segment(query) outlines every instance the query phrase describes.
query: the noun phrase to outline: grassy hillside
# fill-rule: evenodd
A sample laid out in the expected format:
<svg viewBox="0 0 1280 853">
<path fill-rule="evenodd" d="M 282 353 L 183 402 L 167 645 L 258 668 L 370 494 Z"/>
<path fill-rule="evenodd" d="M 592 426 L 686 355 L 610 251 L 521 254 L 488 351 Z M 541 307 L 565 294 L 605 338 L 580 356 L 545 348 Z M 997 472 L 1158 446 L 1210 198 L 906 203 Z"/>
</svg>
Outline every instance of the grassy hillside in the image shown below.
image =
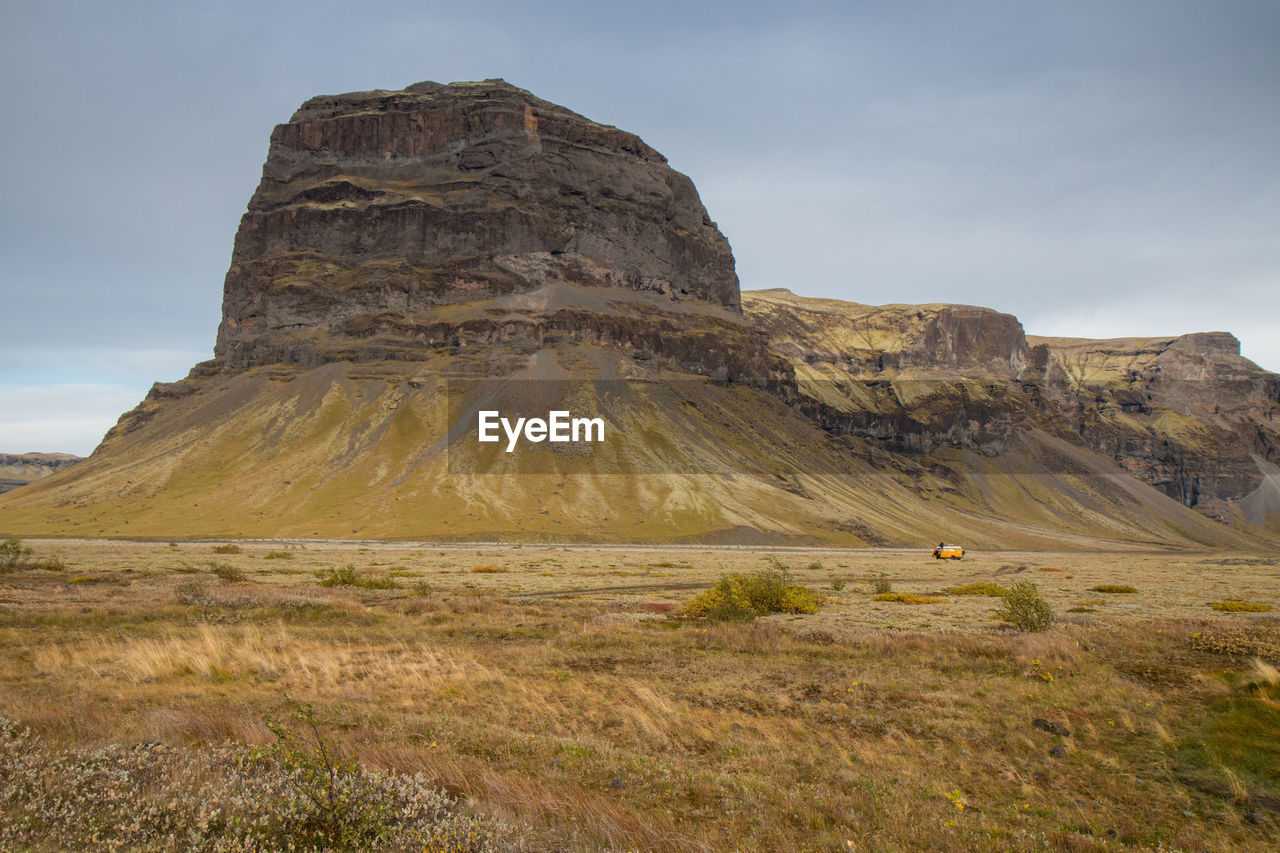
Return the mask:
<svg viewBox="0 0 1280 853">
<path fill-rule="evenodd" d="M 1038 432 L 1025 435 L 997 458 L 949 448 L 926 454 L 886 454 L 868 441 L 834 438 L 763 390 L 712 381 L 625 358 L 608 348 L 563 345 L 543 350 L 503 381 L 465 381 L 483 375 L 484 361 L 447 355 L 428 362 L 334 363 L 311 369 L 270 367 L 182 382 L 128 414 L 92 457 L 66 472 L 0 499 L 0 532 L 21 535 L 300 537 L 470 540 L 832 543 L 850 545 L 923 544 L 951 538 L 982 547 L 1090 547 L 1099 541 L 1252 547 L 1256 541 L 1210 522 L 1132 479 L 1102 459 Z M 480 405 L 521 407 L 530 412 L 561 407 L 607 420 L 606 441 L 597 445 L 528 445 L 508 455 L 501 445 L 476 442 L 473 416 Z"/>
</svg>

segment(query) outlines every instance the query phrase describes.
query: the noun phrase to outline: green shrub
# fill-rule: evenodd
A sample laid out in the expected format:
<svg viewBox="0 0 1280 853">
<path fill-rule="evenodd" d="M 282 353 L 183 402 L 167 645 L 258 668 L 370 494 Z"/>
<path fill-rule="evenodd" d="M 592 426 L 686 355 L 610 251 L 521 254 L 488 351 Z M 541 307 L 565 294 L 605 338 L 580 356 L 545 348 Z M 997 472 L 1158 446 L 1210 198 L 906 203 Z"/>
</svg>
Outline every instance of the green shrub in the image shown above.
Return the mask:
<svg viewBox="0 0 1280 853">
<path fill-rule="evenodd" d="M 1029 582 L 1020 582 L 1014 584 L 1004 597 L 1002 608 L 997 611 L 998 617 L 1023 631 L 1035 633 L 1045 631 L 1055 620 L 1056 616 L 1051 606 L 1040 596 L 1036 584 Z"/>
<path fill-rule="evenodd" d="M 210 563 L 211 570 L 217 577 L 225 582 L 232 583 L 242 583 L 247 581 L 248 577 L 244 570 L 227 564 L 214 563 Z"/>
<path fill-rule="evenodd" d="M 772 613 L 817 613 L 823 599 L 804 586 L 791 583 L 790 575 L 784 570 L 773 569 L 747 574 L 731 574 L 722 576 L 714 587 L 697 595 L 689 602 L 684 611 L 687 615 L 725 621 L 746 621 Z"/>
<path fill-rule="evenodd" d="M 831 587 L 833 591 L 841 591 L 845 587 L 846 583 L 844 579 L 836 578 L 831 581 Z"/>
<path fill-rule="evenodd" d="M 0 543 L 0 574 L 20 569 L 40 569 L 50 571 L 63 571 L 66 566 L 61 557 L 56 555 L 32 561 L 33 549 L 25 546 L 17 539 L 8 539 Z"/>
<path fill-rule="evenodd" d="M 66 567 L 65 563 L 60 556 L 55 555 L 38 561 L 34 564 L 35 568 L 51 571 L 63 571 Z"/>
<path fill-rule="evenodd" d="M 357 587 L 371 589 L 393 589 L 398 588 L 398 584 L 391 577 L 364 578 L 360 576 L 352 564 L 348 564 L 338 569 L 330 569 L 328 574 L 321 577 L 320 585 L 328 587 Z"/>
<path fill-rule="evenodd" d="M 208 594 L 203 584 L 193 578 L 181 582 L 175 588 L 175 597 L 179 603 L 192 606 L 207 607 L 215 603 Z"/>
<path fill-rule="evenodd" d="M 298 794 L 310 813 L 304 824 L 309 824 L 314 841 L 336 843 L 343 848 L 380 841 L 384 828 L 396 822 L 394 802 L 378 795 L 379 791 L 367 785 L 355 784 L 361 777 L 360 766 L 344 754 L 338 745 L 326 736 L 319 723 L 312 704 L 291 700 L 293 725 L 285 725 L 274 719 L 267 720 L 267 727 L 277 739 L 271 748 L 285 772 L 290 787 Z"/>
<path fill-rule="evenodd" d="M 8 539 L 0 543 L 0 572 L 12 571 L 22 567 L 33 552 L 31 548 L 23 546 L 19 539 Z"/>
<path fill-rule="evenodd" d="M 1090 588 L 1090 591 L 1115 594 L 1131 594 L 1139 592 L 1136 588 L 1128 585 L 1098 585 Z"/>
<path fill-rule="evenodd" d="M 293 559 L 294 556 L 292 552 L 286 551 L 273 551 L 264 555 L 263 559 Z"/>
</svg>

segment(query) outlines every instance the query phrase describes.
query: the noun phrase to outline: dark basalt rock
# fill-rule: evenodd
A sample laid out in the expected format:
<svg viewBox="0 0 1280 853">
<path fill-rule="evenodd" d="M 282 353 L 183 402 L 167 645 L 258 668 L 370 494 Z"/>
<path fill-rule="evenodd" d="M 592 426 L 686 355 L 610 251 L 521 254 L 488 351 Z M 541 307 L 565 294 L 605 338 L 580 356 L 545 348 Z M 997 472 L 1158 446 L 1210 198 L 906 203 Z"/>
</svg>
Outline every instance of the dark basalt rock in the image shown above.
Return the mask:
<svg viewBox="0 0 1280 853">
<path fill-rule="evenodd" d="M 708 216 L 691 181 L 635 135 L 594 122 L 498 79 L 477 83 L 419 83 L 401 91 L 378 91 L 312 98 L 274 132 L 262 179 L 237 232 L 215 353 L 231 369 L 272 360 L 323 361 L 334 341 L 316 339 L 315 331 L 356 340 L 441 324 L 437 308 L 529 292 L 557 284 L 657 294 L 672 302 L 704 303 L 740 313 L 738 281 L 729 244 Z"/>
</svg>

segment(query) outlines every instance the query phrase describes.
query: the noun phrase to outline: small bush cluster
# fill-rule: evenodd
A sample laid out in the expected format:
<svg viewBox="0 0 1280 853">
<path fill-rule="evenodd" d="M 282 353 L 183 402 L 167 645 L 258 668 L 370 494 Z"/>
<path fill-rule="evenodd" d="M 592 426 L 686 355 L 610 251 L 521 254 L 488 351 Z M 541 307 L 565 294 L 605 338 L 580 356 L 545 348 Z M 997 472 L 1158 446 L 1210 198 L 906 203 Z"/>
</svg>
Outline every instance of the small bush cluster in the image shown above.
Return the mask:
<svg viewBox="0 0 1280 853">
<path fill-rule="evenodd" d="M 1119 594 L 1133 594 L 1139 591 L 1130 585 L 1103 585 L 1091 586 L 1090 591 L 1102 593 Z"/>
<path fill-rule="evenodd" d="M 0 571 L 11 571 L 23 566 L 33 553 L 30 547 L 23 546 L 19 539 L 8 539 L 0 543 Z"/>
<path fill-rule="evenodd" d="M 889 593 L 892 591 L 892 582 L 886 579 L 882 578 L 874 581 L 873 584 L 873 592 L 877 595 L 881 595 Z"/>
<path fill-rule="evenodd" d="M 506 569 L 497 566 L 489 565 L 476 565 L 469 570 L 473 573 L 502 573 L 506 571 Z"/>
<path fill-rule="evenodd" d="M 213 553 L 218 554 L 239 554 L 243 551 L 237 544 L 224 544 L 213 547 Z"/>
<path fill-rule="evenodd" d="M 60 556 L 55 556 L 39 560 L 32 559 L 34 553 L 32 548 L 23 545 L 19 539 L 8 539 L 0 543 L 0 574 L 22 569 L 42 569 L 50 571 L 61 571 L 66 567 Z"/>
<path fill-rule="evenodd" d="M 294 557 L 293 553 L 288 551 L 271 551 L 264 555 L 263 559 L 293 559 Z"/>
<path fill-rule="evenodd" d="M 248 581 L 248 577 L 245 571 L 237 567 L 232 566 L 228 564 L 214 563 L 210 563 L 210 570 L 220 579 L 228 583 L 242 583 Z"/>
<path fill-rule="evenodd" d="M 1224 612 L 1268 612 L 1272 610 L 1271 606 L 1257 602 L 1238 600 L 1226 600 L 1212 603 L 1209 606 L 1214 610 Z"/>
<path fill-rule="evenodd" d="M 987 582 L 985 583 L 976 583 L 960 586 L 950 587 L 945 590 L 948 594 L 957 595 L 1002 597 L 1008 594 L 1008 589 L 995 583 Z"/>
<path fill-rule="evenodd" d="M 1204 624 L 1190 636 L 1189 645 L 1197 651 L 1233 657 L 1256 657 L 1267 660 L 1280 661 L 1280 628 L 1230 621 L 1215 620 Z"/>
<path fill-rule="evenodd" d="M 773 569 L 747 574 L 731 574 L 722 576 L 714 587 L 695 596 L 685 607 L 685 615 L 725 621 L 745 621 L 773 613 L 809 614 L 818 612 L 823 599 L 804 586 L 792 583 L 790 575 L 785 570 Z"/>
<path fill-rule="evenodd" d="M 1050 605 L 1039 594 L 1037 586 L 1030 582 L 1020 582 L 1014 584 L 1003 599 L 1003 605 L 997 612 L 997 616 L 1004 621 L 1013 625 L 1022 631 L 1034 633 L 1042 632 L 1048 629 L 1056 619 L 1056 615 Z"/>
<path fill-rule="evenodd" d="M 197 580 L 192 579 L 183 581 L 176 586 L 174 592 L 176 600 L 181 604 L 200 607 L 210 607 L 216 604 L 215 600 L 209 595 L 204 585 Z"/>
<path fill-rule="evenodd" d="M 0 849 L 135 850 L 176 850 L 242 853 L 251 851 L 422 850 L 474 853 L 517 849 L 510 829 L 466 817 L 443 791 L 428 784 L 424 776 L 374 772 L 334 757 L 332 746 L 322 739 L 301 743 L 282 729 L 276 748 L 264 749 L 228 744 L 198 752 L 147 743 L 130 748 L 114 745 L 96 749 L 51 748 L 27 730 L 0 720 Z"/>
<path fill-rule="evenodd" d="M 348 564 L 337 569 L 330 568 L 328 575 L 321 575 L 320 585 L 327 587 L 356 587 L 370 589 L 394 589 L 399 587 L 394 579 L 389 577 L 380 577 L 368 578 L 360 576 L 353 564 Z"/>
</svg>

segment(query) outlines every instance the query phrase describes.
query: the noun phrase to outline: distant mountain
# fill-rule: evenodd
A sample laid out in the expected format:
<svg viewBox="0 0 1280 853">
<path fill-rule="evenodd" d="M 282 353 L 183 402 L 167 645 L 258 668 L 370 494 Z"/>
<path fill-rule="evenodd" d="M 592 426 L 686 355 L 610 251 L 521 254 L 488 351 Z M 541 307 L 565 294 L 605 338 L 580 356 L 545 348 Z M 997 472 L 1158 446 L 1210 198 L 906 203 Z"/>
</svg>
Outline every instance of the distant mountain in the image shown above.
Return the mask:
<svg viewBox="0 0 1280 853">
<path fill-rule="evenodd" d="M 271 536 L 910 545 L 955 539 L 976 547 L 1092 547 L 1100 542 L 1259 547 L 1280 532 L 1273 467 L 1280 462 L 1278 378 L 1240 358 L 1229 335 L 1211 334 L 1160 341 L 1106 342 L 1028 339 L 1016 317 L 969 305 L 869 306 L 772 290 L 740 292 L 728 243 L 708 216 L 691 181 L 636 136 L 592 121 L 499 80 L 314 97 L 274 131 L 261 181 L 237 232 L 214 356 L 180 382 L 157 384 L 138 407 L 124 415 L 87 462 L 0 499 L 0 531 L 27 534 Z M 479 442 L 477 421 L 485 410 L 530 418 L 564 410 L 604 425 L 601 442 Z"/>
<path fill-rule="evenodd" d="M 0 453 L 0 493 L 4 493 L 23 485 L 46 477 L 78 462 L 82 461 L 83 457 L 59 453 L 40 453 L 10 454 Z"/>
</svg>

